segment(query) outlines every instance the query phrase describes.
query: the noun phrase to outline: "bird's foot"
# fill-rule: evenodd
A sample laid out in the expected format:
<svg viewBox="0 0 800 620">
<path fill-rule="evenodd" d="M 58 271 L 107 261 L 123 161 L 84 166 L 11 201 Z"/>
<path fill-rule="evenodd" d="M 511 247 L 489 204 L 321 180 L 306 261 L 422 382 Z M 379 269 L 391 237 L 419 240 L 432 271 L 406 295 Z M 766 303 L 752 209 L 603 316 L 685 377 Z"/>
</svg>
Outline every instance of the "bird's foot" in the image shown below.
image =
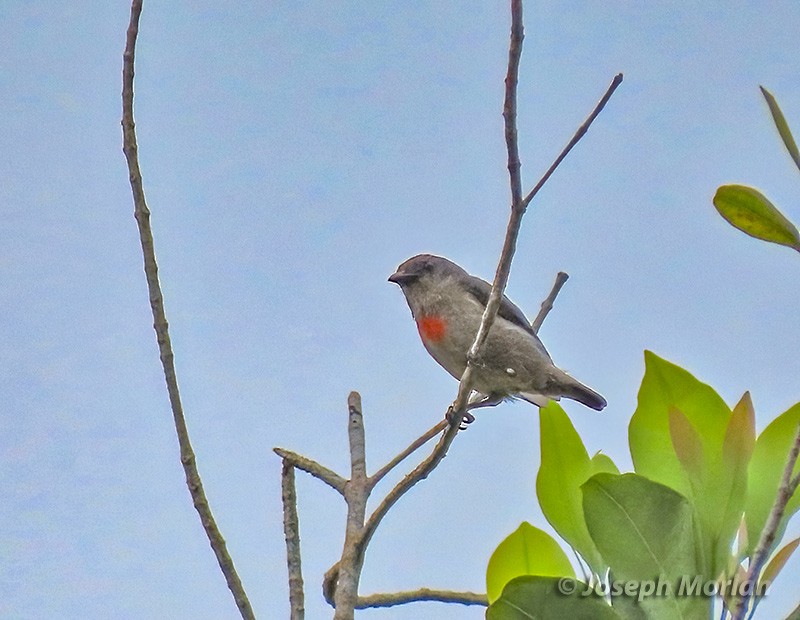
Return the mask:
<svg viewBox="0 0 800 620">
<path fill-rule="evenodd" d="M 475 416 L 466 411 L 461 415 L 461 419 L 459 422 L 459 430 L 466 430 L 467 426 L 468 425 L 475 421 Z M 446 413 L 445 417 L 450 424 L 454 424 L 454 419 L 457 417 L 452 405 L 451 405 Z"/>
</svg>

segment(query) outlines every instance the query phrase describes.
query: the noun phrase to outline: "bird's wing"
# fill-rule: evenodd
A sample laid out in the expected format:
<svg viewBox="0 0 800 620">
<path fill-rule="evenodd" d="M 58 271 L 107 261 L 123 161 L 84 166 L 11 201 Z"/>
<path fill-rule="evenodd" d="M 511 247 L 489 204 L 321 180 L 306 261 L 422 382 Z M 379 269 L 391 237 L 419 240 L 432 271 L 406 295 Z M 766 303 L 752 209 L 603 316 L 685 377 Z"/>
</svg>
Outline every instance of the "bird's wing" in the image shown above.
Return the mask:
<svg viewBox="0 0 800 620">
<path fill-rule="evenodd" d="M 522 328 L 535 337 L 536 335 L 529 322 L 520 308 L 503 295 L 498 312 L 498 315 L 508 321 Z M 487 282 L 475 276 L 467 276 L 467 291 L 485 307 L 487 305 L 492 286 Z"/>
</svg>

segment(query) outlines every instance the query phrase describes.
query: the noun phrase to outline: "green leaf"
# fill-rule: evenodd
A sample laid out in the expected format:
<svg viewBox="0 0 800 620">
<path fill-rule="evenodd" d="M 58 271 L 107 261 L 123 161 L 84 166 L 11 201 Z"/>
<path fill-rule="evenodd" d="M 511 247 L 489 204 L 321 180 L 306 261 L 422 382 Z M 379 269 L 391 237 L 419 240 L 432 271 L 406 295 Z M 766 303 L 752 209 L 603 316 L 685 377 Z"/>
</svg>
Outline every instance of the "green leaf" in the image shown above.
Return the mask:
<svg viewBox="0 0 800 620">
<path fill-rule="evenodd" d="M 728 467 L 735 467 L 743 463 L 748 464 L 755 445 L 755 412 L 749 391 L 745 393 L 732 411 L 731 418 L 727 428 L 723 445 L 723 457 Z"/>
<path fill-rule="evenodd" d="M 795 142 L 787 122 L 774 96 L 761 85 L 760 89 L 767 103 L 780 136 L 787 150 L 794 161 L 798 168 L 800 168 L 800 152 Z"/>
<path fill-rule="evenodd" d="M 516 577 L 526 575 L 565 577 L 574 577 L 574 571 L 566 555 L 559 545 L 550 535 L 524 521 L 516 531 L 503 540 L 493 553 L 487 567 L 487 594 L 490 604 L 499 598 L 506 584 Z"/>
<path fill-rule="evenodd" d="M 668 415 L 670 434 L 674 449 L 681 465 L 690 477 L 701 478 L 703 473 L 703 447 L 699 436 L 686 416 L 678 409 L 670 406 Z"/>
<path fill-rule="evenodd" d="M 611 460 L 606 455 L 597 455 L 591 460 L 581 439 L 564 410 L 553 400 L 545 407 L 540 409 L 541 463 L 536 482 L 537 494 L 543 514 L 559 535 L 578 551 L 596 573 L 601 574 L 605 571 L 605 566 L 590 537 L 584 520 L 580 487 L 593 474 L 602 471 L 618 471 Z"/>
<path fill-rule="evenodd" d="M 723 457 L 723 447 L 732 412 L 718 394 L 709 386 L 699 381 L 685 370 L 660 358 L 651 352 L 645 351 L 646 370 L 638 396 L 638 405 L 629 425 L 629 443 L 636 473 L 672 488 L 691 500 L 697 515 L 697 523 L 701 531 L 699 559 L 703 574 L 715 577 L 726 568 L 732 542 L 740 522 L 743 498 L 733 494 L 732 489 L 738 488 L 737 476 L 744 477 L 743 472 L 730 471 Z M 677 409 L 690 427 L 677 432 L 678 444 L 691 442 L 693 446 L 682 445 L 686 459 L 700 458 L 695 453 L 702 453 L 702 472 L 686 470 L 677 455 L 670 426 L 670 412 Z M 738 508 L 740 514 L 732 517 L 730 513 Z M 732 508 L 720 511 L 720 506 Z M 698 440 L 702 450 L 695 444 Z"/>
<path fill-rule="evenodd" d="M 795 226 L 762 194 L 757 190 L 751 187 L 740 185 L 725 185 L 718 188 L 712 202 L 720 214 L 733 226 L 753 237 L 793 248 L 800 251 L 800 234 Z"/>
<path fill-rule="evenodd" d="M 785 412 L 768 425 L 757 439 L 748 470 L 748 489 L 745 510 L 748 538 L 748 555 L 752 552 L 757 544 L 772 507 L 776 499 L 781 478 L 786 465 L 789 452 L 800 422 L 800 402 Z M 775 538 L 775 545 L 779 542 L 790 518 L 800 507 L 800 490 L 793 495 L 787 505 L 784 516 Z M 800 468 L 799 462 L 794 471 L 795 475 Z"/>
<path fill-rule="evenodd" d="M 695 527 L 692 506 L 686 498 L 672 489 L 635 474 L 619 475 L 600 473 L 589 479 L 583 486 L 583 505 L 588 529 L 598 549 L 610 567 L 613 578 L 622 582 L 656 580 L 667 585 L 663 589 L 665 595 L 645 597 L 638 603 L 649 619 L 696 618 L 709 616 L 711 600 L 697 597 L 677 597 L 677 585 L 682 578 L 700 574 L 695 556 Z"/>
<path fill-rule="evenodd" d="M 793 540 L 776 553 L 764 570 L 759 581 L 761 583 L 767 584 L 767 588 L 773 582 L 800 543 L 800 537 Z"/>
<path fill-rule="evenodd" d="M 559 588 L 559 579 L 551 577 L 519 577 L 510 582 L 504 590 L 502 596 L 489 607 L 486 613 L 486 620 L 620 620 L 620 616 L 600 597 L 586 590 L 587 586 L 583 582 L 568 580 L 567 585 L 576 588 L 571 596 L 565 593 L 564 585 Z"/>
<path fill-rule="evenodd" d="M 735 558 L 737 563 L 742 559 L 741 550 L 747 545 L 747 533 L 744 525 L 743 514 L 747 500 L 748 468 L 755 443 L 755 412 L 749 392 L 745 392 L 733 410 L 725 435 L 723 446 L 723 464 L 728 475 L 725 480 L 720 481 L 721 484 L 728 484 L 726 502 L 720 505 L 721 522 L 723 532 L 732 532 L 736 527 L 736 535 L 740 538 Z M 725 488 L 720 488 L 720 497 L 726 496 Z M 728 570 L 725 575 L 732 576 L 732 572 Z"/>
<path fill-rule="evenodd" d="M 599 451 L 591 458 L 591 471 L 592 475 L 595 473 L 605 472 L 618 474 L 619 470 L 614 463 L 611 458 Z"/>
</svg>

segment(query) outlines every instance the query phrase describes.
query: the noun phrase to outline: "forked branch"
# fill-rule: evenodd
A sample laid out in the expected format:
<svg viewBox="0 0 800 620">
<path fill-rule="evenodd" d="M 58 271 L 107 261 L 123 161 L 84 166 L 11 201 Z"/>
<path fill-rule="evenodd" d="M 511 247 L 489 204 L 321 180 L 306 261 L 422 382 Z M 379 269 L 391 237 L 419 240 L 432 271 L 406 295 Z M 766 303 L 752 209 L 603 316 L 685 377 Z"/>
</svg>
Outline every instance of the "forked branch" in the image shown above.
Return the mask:
<svg viewBox="0 0 800 620">
<path fill-rule="evenodd" d="M 504 243 L 488 302 L 477 333 L 468 355 L 468 365 L 461 379 L 457 396 L 449 411 L 449 423 L 443 422 L 431 429 L 383 467 L 370 479 L 364 491 L 368 494 L 377 482 L 398 464 L 440 432 L 444 431 L 431 453 L 393 488 L 388 493 L 364 524 L 359 537 L 356 541 L 358 553 L 357 565 L 363 565 L 363 556 L 371 539 L 382 520 L 395 503 L 417 483 L 427 477 L 438 465 L 446 454 L 459 429 L 472 389 L 472 375 L 475 361 L 479 356 L 495 318 L 508 280 L 522 218 L 529 203 L 573 147 L 581 138 L 602 109 L 622 80 L 622 75 L 617 75 L 603 97 L 572 139 L 530 193 L 523 199 L 516 119 L 518 73 L 524 35 L 522 19 L 522 0 L 511 0 L 511 32 L 504 104 L 505 131 L 512 202 Z M 332 602 L 335 598 L 337 610 L 336 618 L 352 618 L 352 608 L 344 611 L 339 608 L 339 600 L 356 601 L 356 609 L 371 601 L 394 601 L 407 602 L 421 598 L 409 598 L 408 593 L 385 594 L 360 597 L 354 592 L 340 598 L 342 586 L 353 587 L 354 580 L 350 579 L 344 585 L 341 574 L 345 558 L 344 554 L 342 559 L 326 573 L 323 589 L 327 601 Z M 561 273 L 533 323 L 534 329 L 538 330 L 551 308 L 554 300 L 567 278 L 566 274 Z M 476 604 L 486 604 L 482 595 L 476 595 Z M 451 600 L 459 598 L 459 593 L 446 593 Z M 346 494 L 349 516 L 352 507 Z M 353 565 L 352 556 L 346 564 Z"/>
</svg>

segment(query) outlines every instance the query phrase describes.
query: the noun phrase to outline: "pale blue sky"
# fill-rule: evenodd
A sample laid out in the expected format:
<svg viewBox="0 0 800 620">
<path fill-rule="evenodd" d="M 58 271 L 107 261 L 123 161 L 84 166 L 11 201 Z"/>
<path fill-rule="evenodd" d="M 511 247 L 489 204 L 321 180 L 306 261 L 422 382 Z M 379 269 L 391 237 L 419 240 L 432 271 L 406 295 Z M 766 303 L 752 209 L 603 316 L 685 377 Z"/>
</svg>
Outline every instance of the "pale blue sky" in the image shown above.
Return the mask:
<svg viewBox="0 0 800 620">
<path fill-rule="evenodd" d="M 403 259 L 422 251 L 444 254 L 485 279 L 492 277 L 507 218 L 508 190 L 501 113 L 509 21 L 506 2 L 145 2 L 137 60 L 136 109 L 141 158 L 186 414 L 207 492 L 259 618 L 285 618 L 287 609 L 278 461 L 270 448 L 284 445 L 346 473 L 346 396 L 352 388 L 363 394 L 372 470 L 441 418 L 457 386 L 423 351 L 401 293 L 385 279 Z M 800 134 L 800 4 L 793 2 L 528 2 L 519 98 L 519 130 L 525 187 L 531 187 L 620 70 L 626 79 L 609 106 L 532 206 L 523 225 L 509 288 L 510 297 L 533 316 L 559 269 L 572 275 L 540 335 L 557 363 L 605 395 L 610 405 L 601 415 L 570 402 L 565 405 L 591 452 L 601 449 L 629 469 L 626 435 L 647 348 L 689 369 L 733 404 L 745 389 L 752 390 L 760 427 L 800 399 L 799 260 L 790 250 L 755 242 L 719 219 L 709 200 L 720 183 L 753 183 L 799 222 L 799 178 L 773 129 L 757 85 L 769 87 Z M 129 11 L 127 2 L 0 2 L 0 314 L 0 532 L 0 618 L 235 618 L 236 612 L 185 489 L 150 317 L 119 131 L 121 56 Z M 484 412 L 456 441 L 443 465 L 392 511 L 368 551 L 362 592 L 428 587 L 481 590 L 490 551 L 524 519 L 545 528 L 533 488 L 539 458 L 536 408 L 515 403 Z M 337 496 L 316 481 L 298 476 L 308 618 L 329 618 L 318 584 L 340 551 L 345 509 Z M 422 604 L 361 615 L 377 619 L 481 619 L 483 610 Z M 777 595 L 763 604 L 764 617 L 777 617 L 797 602 Z M 796 591 L 797 557 L 774 586 Z"/>
</svg>

